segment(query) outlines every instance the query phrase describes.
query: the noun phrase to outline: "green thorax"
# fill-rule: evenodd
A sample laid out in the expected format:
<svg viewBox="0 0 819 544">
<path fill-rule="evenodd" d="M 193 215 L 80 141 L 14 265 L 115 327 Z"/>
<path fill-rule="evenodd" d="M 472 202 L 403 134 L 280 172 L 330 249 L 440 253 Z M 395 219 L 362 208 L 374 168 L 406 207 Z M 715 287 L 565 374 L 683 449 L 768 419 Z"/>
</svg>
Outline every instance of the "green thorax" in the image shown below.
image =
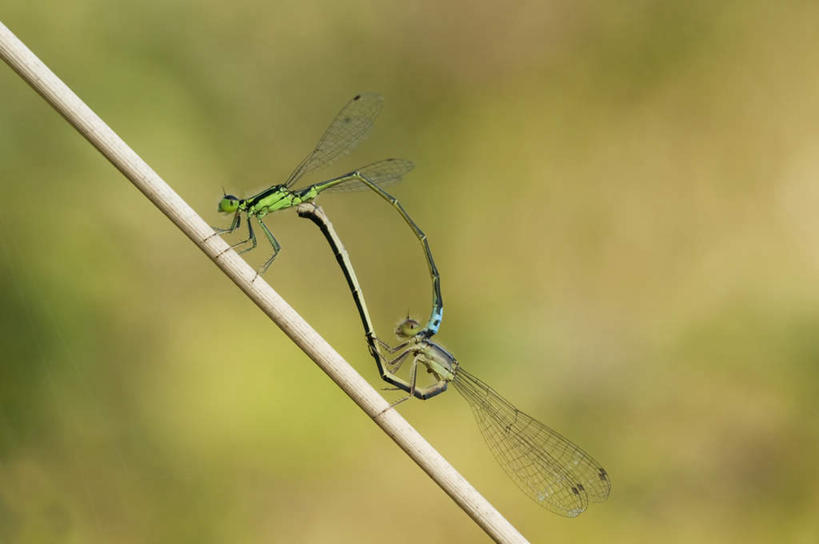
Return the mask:
<svg viewBox="0 0 819 544">
<path fill-rule="evenodd" d="M 458 363 L 454 356 L 442 347 L 426 338 L 422 338 L 416 350 L 421 355 L 418 361 L 425 365 L 429 371 L 438 377 L 438 379 L 448 382 L 452 381 L 457 371 Z"/>
<path fill-rule="evenodd" d="M 291 191 L 286 186 L 278 185 L 270 188 L 246 200 L 242 203 L 242 207 L 248 214 L 260 217 L 276 211 L 292 207 L 315 198 L 318 192 L 314 186 L 307 187 L 298 191 Z"/>
</svg>

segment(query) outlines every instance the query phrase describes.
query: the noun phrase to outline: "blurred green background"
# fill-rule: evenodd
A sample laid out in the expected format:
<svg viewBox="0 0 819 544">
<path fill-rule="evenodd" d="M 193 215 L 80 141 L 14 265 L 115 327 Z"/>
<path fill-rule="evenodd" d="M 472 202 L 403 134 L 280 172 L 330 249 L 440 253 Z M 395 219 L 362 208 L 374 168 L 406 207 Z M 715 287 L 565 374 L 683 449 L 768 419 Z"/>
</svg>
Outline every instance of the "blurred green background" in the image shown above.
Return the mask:
<svg viewBox="0 0 819 544">
<path fill-rule="evenodd" d="M 439 339 L 467 367 L 527 411 L 570 437 L 600 460 L 613 478 L 612 497 L 573 521 L 547 513 L 520 493 L 487 451 L 467 407 L 455 393 L 402 405 L 400 411 L 532 541 L 683 542 L 817 542 L 819 501 L 819 181 L 819 4 L 808 2 L 344 2 L 73 2 L 63 5 L 6 0 L 2 20 L 213 225 L 227 221 L 214 211 L 222 189 L 244 196 L 283 179 L 314 144 L 337 111 L 357 91 L 377 91 L 386 97 L 385 108 L 369 140 L 322 176 L 392 155 L 413 159 L 418 168 L 393 191 L 427 233 L 442 276 L 446 313 Z M 0 68 L 0 181 L 5 201 L 0 219 L 0 542 L 466 542 L 487 540 L 480 530 L 180 233 L 107 162 L 7 67 Z M 368 192 L 319 198 L 349 249 L 381 337 L 408 311 L 423 317 L 428 313 L 429 282 L 418 244 L 394 212 Z M 381 387 L 345 284 L 318 230 L 289 210 L 268 220 L 284 249 L 265 278 L 373 384 Z M 258 266 L 268 248 L 248 256 Z"/>
</svg>

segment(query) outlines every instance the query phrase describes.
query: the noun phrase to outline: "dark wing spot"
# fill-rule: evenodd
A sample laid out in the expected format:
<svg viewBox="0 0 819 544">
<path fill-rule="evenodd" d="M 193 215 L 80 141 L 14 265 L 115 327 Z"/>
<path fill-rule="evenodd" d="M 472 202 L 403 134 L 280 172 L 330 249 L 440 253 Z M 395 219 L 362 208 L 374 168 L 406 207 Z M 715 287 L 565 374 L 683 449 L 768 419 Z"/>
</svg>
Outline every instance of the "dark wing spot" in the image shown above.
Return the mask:
<svg viewBox="0 0 819 544">
<path fill-rule="evenodd" d="M 353 99 L 353 101 L 356 101 L 360 99 L 361 97 L 361 95 L 356 95 Z"/>
<path fill-rule="evenodd" d="M 578 487 L 577 488 L 581 491 L 585 491 L 585 490 L 584 486 L 580 483 L 579 483 L 575 485 Z"/>
<path fill-rule="evenodd" d="M 607 481 L 607 473 L 604 468 L 599 468 L 599 473 L 598 475 L 601 481 Z"/>
<path fill-rule="evenodd" d="M 575 487 L 571 487 L 572 491 L 575 495 L 579 495 L 579 492 L 577 488 Z"/>
</svg>

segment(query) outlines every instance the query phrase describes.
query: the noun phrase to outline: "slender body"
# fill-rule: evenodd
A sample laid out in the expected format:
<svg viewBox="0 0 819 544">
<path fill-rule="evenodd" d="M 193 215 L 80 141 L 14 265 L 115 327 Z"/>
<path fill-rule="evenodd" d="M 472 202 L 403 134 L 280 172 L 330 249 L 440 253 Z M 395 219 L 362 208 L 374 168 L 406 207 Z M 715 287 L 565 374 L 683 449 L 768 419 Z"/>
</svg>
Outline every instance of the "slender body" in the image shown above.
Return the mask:
<svg viewBox="0 0 819 544">
<path fill-rule="evenodd" d="M 314 222 L 322 232 L 330 245 L 346 279 L 352 294 L 361 319 L 370 353 L 376 363 L 380 375 L 383 380 L 400 389 L 409 392 L 411 384 L 390 372 L 384 365 L 384 360 L 379 351 L 379 341 L 375 335 L 372 323 L 358 281 L 347 252 L 322 208 L 312 202 L 300 204 L 297 208 L 298 215 Z"/>
<path fill-rule="evenodd" d="M 262 219 L 268 214 L 314 200 L 321 192 L 336 190 L 353 190 L 370 189 L 392 205 L 412 230 L 424 250 L 432 282 L 432 311 L 425 330 L 431 335 L 436 333 L 440 326 L 443 310 L 439 274 L 433 259 L 425 233 L 418 227 L 397 199 L 385 191 L 381 186 L 398 181 L 414 167 L 410 161 L 399 159 L 386 159 L 354 170 L 346 174 L 296 190 L 291 187 L 305 174 L 328 164 L 338 157 L 351 151 L 369 132 L 382 106 L 383 98 L 375 93 L 365 93 L 356 96 L 339 112 L 314 149 L 291 174 L 284 183 L 273 186 L 247 199 L 225 194 L 218 204 L 218 212 L 234 215 L 229 228 L 215 228 L 217 234 L 233 232 L 240 227 L 242 214 L 246 219 L 249 237 L 236 243 L 230 247 L 251 244 L 238 252 L 243 253 L 258 247 L 252 221 L 257 223 L 273 248 L 273 254 L 259 270 L 260 274 L 266 272 L 282 247 Z"/>
<path fill-rule="evenodd" d="M 462 368 L 450 352 L 431 340 L 431 334 L 416 321 L 408 317 L 397 326 L 396 335 L 402 342 L 394 348 L 375 337 L 364 298 L 348 255 L 341 242 L 322 210 L 313 204 L 304 204 L 298 207 L 299 215 L 310 219 L 319 226 L 333 250 L 346 278 L 363 324 L 369 348 L 384 380 L 409 393 L 409 397 L 428 399 L 442 393 L 451 382 L 470 406 L 486 442 L 497 461 L 522 491 L 540 505 L 560 515 L 575 517 L 584 511 L 590 502 L 601 502 L 609 496 L 611 485 L 606 470 L 586 452 L 558 433 L 515 407 L 486 384 Z M 419 366 L 433 376 L 433 384 L 422 387 L 418 386 Z M 408 382 L 395 374 L 408 359 L 411 363 Z M 390 360 L 382 359 L 381 348 L 393 355 Z"/>
</svg>

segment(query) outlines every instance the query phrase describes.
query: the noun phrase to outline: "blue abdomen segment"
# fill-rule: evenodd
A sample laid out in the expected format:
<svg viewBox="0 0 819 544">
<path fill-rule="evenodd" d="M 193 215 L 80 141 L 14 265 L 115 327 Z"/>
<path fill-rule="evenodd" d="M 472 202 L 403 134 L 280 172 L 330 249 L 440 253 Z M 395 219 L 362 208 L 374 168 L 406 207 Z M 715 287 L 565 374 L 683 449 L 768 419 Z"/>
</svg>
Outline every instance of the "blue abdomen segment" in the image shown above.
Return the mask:
<svg viewBox="0 0 819 544">
<path fill-rule="evenodd" d="M 428 333 L 428 337 L 434 335 L 438 333 L 442 321 L 443 311 L 443 307 L 434 308 L 427 325 L 425 329 Z"/>
</svg>

